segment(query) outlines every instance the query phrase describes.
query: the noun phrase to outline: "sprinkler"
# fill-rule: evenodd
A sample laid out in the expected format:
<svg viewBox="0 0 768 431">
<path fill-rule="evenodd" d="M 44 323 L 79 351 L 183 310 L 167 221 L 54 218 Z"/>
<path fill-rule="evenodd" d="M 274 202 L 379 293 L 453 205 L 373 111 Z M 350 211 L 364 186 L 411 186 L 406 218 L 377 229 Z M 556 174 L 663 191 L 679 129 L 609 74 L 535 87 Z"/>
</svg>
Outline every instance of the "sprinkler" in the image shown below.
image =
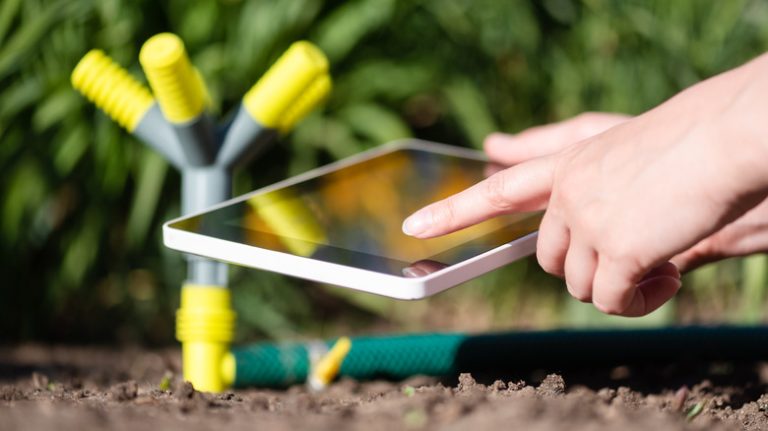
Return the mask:
<svg viewBox="0 0 768 431">
<path fill-rule="evenodd" d="M 330 92 L 331 84 L 326 57 L 317 47 L 306 41 L 295 42 L 245 95 L 232 121 L 218 129 L 207 113 L 208 95 L 202 76 L 189 60 L 183 41 L 172 33 L 161 33 L 147 40 L 140 51 L 139 60 L 151 87 L 152 92 L 100 50 L 92 50 L 83 57 L 72 72 L 72 85 L 116 122 L 162 156 L 182 174 L 182 214 L 189 215 L 230 198 L 233 170 L 248 163 L 280 135 L 290 132 L 296 124 L 325 100 Z M 235 316 L 227 283 L 227 264 L 193 256 L 187 256 L 188 270 L 181 291 L 181 304 L 176 316 L 176 337 L 181 342 L 184 378 L 198 390 L 220 392 L 231 385 L 235 378 L 235 358 L 229 351 L 235 328 Z"/>
</svg>

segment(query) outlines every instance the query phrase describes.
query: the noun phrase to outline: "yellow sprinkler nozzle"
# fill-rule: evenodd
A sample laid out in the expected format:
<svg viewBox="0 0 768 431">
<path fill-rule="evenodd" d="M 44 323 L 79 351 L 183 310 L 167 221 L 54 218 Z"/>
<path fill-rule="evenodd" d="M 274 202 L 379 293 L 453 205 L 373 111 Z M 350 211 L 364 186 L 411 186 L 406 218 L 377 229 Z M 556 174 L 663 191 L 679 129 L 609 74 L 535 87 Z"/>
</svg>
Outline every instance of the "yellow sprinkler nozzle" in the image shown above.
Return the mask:
<svg viewBox="0 0 768 431">
<path fill-rule="evenodd" d="M 328 69 L 328 60 L 322 51 L 314 45 L 306 41 L 301 41 L 293 44 L 248 92 L 243 99 L 243 105 L 254 120 L 266 128 L 278 128 L 282 122 L 283 116 L 319 75 L 327 73 Z"/>
<path fill-rule="evenodd" d="M 72 72 L 71 81 L 74 88 L 80 92 L 87 98 L 128 131 L 133 132 L 137 125 L 153 104 L 154 100 L 148 89 L 112 60 L 102 50 L 90 50 L 80 61 Z"/>
<path fill-rule="evenodd" d="M 302 120 L 312 111 L 326 101 L 331 91 L 332 87 L 331 77 L 327 74 L 323 74 L 316 79 L 290 108 L 284 114 L 279 127 L 279 131 L 283 134 L 286 134 L 292 130 L 298 122 Z"/>
<path fill-rule="evenodd" d="M 350 352 L 352 344 L 349 337 L 340 337 L 330 350 L 313 368 L 307 382 L 310 388 L 317 391 L 324 389 L 327 385 L 331 383 L 338 374 L 344 360 Z"/>
<path fill-rule="evenodd" d="M 189 122 L 202 114 L 206 104 L 206 91 L 198 73 L 191 64 L 186 52 L 183 42 L 178 36 L 170 33 L 162 33 L 152 37 L 144 43 L 139 55 L 139 59 L 165 117 L 171 122 L 177 124 Z"/>
</svg>

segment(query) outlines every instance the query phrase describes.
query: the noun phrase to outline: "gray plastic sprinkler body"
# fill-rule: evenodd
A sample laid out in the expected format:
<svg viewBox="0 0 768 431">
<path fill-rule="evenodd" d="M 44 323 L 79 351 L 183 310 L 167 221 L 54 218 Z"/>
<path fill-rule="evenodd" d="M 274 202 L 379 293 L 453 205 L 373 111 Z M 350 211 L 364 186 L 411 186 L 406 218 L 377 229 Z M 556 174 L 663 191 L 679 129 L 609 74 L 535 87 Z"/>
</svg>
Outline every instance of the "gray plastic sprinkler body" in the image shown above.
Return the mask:
<svg viewBox="0 0 768 431">
<path fill-rule="evenodd" d="M 187 216 L 230 198 L 233 169 L 247 163 L 281 133 L 286 133 L 327 97 L 331 87 L 327 60 L 321 51 L 308 42 L 295 42 L 245 96 L 231 124 L 223 134 L 217 137 L 211 119 L 206 115 L 207 92 L 200 74 L 190 63 L 182 41 L 174 34 L 164 33 L 150 38 L 142 48 L 139 59 L 155 96 L 101 51 L 94 50 L 85 55 L 72 73 L 72 85 L 127 130 L 164 156 L 182 175 L 182 213 Z M 235 364 L 229 346 L 234 334 L 235 317 L 227 284 L 227 264 L 188 255 L 188 275 L 181 292 L 181 306 L 177 313 L 177 337 L 182 343 L 184 378 L 199 390 L 219 392 L 234 382 Z"/>
</svg>

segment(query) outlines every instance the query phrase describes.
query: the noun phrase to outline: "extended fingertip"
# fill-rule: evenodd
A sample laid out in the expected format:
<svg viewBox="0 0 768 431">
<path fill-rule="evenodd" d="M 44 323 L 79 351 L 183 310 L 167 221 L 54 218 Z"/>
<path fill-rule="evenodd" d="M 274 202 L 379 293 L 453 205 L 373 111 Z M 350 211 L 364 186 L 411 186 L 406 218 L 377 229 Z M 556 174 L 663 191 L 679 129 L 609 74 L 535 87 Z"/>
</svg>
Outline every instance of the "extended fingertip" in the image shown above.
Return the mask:
<svg viewBox="0 0 768 431">
<path fill-rule="evenodd" d="M 493 158 L 501 152 L 503 152 L 513 139 L 513 136 L 505 133 L 496 132 L 490 134 L 485 138 L 484 143 L 484 149 L 487 154 Z"/>
<path fill-rule="evenodd" d="M 513 135 L 508 134 L 499 132 L 494 132 L 486 136 L 484 143 L 485 146 L 494 146 L 502 144 L 506 144 L 513 140 Z"/>
<path fill-rule="evenodd" d="M 430 217 L 424 210 L 420 210 L 405 219 L 402 225 L 402 231 L 407 235 L 415 237 L 421 237 L 430 228 Z"/>
</svg>

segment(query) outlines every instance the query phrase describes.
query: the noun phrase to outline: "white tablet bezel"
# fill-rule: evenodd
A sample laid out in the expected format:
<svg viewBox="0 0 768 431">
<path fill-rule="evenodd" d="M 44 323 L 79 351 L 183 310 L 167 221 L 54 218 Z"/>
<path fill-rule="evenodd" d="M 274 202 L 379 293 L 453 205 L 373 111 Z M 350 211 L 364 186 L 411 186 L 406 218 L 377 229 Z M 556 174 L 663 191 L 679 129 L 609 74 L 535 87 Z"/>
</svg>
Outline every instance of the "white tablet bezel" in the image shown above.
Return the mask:
<svg viewBox="0 0 768 431">
<path fill-rule="evenodd" d="M 265 193 L 311 179 L 392 151 L 404 149 L 414 149 L 480 160 L 486 160 L 482 153 L 473 150 L 413 139 L 392 142 L 344 159 L 226 201 L 201 211 L 166 222 L 163 226 L 164 244 L 171 249 L 243 266 L 271 271 L 323 283 L 327 283 L 403 300 L 412 300 L 425 298 L 534 253 L 536 245 L 537 231 L 466 260 L 421 277 L 410 278 L 392 275 L 257 247 L 173 228 L 171 224 L 187 218 L 246 200 L 258 194 Z"/>
</svg>

